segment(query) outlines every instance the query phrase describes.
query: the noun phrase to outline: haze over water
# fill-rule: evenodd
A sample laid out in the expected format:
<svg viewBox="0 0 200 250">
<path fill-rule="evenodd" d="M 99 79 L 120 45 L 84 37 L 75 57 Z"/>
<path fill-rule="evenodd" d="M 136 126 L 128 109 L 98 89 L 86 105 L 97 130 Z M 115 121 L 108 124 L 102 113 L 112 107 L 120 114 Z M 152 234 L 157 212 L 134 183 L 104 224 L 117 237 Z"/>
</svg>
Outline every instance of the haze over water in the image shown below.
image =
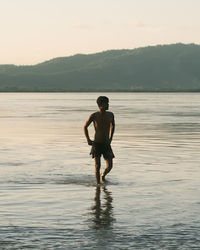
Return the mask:
<svg viewBox="0 0 200 250">
<path fill-rule="evenodd" d="M 114 167 L 107 179 L 107 184 L 96 188 L 94 173 L 94 161 L 89 157 L 90 148 L 87 144 L 83 132 L 83 124 L 90 114 L 97 110 L 96 99 L 101 94 L 97 93 L 0 93 L 0 138 L 1 142 L 0 151 L 0 170 L 1 174 L 0 185 L 1 192 L 0 197 L 1 210 L 0 217 L 0 249 L 179 249 L 200 249 L 200 203 L 199 198 L 200 184 L 199 179 L 200 145 L 199 141 L 200 131 L 200 94 L 156 93 L 105 93 L 110 99 L 110 110 L 115 113 L 116 129 L 112 145 L 115 154 Z M 93 132 L 92 125 L 90 131 L 91 136 Z M 102 159 L 102 169 L 105 164 Z"/>
</svg>

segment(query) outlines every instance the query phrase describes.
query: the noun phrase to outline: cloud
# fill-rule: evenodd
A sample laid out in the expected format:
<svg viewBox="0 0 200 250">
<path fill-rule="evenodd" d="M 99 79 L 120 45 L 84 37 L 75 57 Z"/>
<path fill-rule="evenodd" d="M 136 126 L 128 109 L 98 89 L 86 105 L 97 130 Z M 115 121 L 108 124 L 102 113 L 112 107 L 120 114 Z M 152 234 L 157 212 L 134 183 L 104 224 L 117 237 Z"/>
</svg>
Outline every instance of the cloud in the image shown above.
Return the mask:
<svg viewBox="0 0 200 250">
<path fill-rule="evenodd" d="M 132 20 L 117 20 L 105 19 L 105 20 L 90 22 L 86 22 L 84 21 L 82 22 L 78 20 L 74 20 L 70 25 L 73 29 L 81 31 L 87 31 L 102 30 L 106 31 L 107 30 L 111 30 L 113 31 L 117 29 L 117 30 L 126 29 L 144 29 L 142 28 L 146 29 L 148 28 L 142 21 L 134 19 Z"/>
<path fill-rule="evenodd" d="M 129 20 L 128 22 L 127 20 L 127 25 L 131 27 L 140 28 L 141 28 L 145 27 L 144 23 L 142 21 L 138 20 Z"/>
<path fill-rule="evenodd" d="M 76 29 L 83 30 L 90 30 L 94 28 L 92 25 L 86 23 L 76 22 L 72 24 L 72 27 Z"/>
</svg>

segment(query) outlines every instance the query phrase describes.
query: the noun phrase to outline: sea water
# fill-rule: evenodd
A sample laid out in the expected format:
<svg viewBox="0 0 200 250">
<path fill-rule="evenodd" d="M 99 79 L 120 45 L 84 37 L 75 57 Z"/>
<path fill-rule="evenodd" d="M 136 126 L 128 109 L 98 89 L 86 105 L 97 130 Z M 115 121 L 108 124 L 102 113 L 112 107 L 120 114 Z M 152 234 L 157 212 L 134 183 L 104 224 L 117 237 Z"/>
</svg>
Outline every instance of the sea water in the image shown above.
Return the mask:
<svg viewBox="0 0 200 250">
<path fill-rule="evenodd" d="M 200 107 L 200 94 L 194 93 L 42 93 L 0 93 L 0 100 L 0 249 L 130 249 L 200 249 Z M 96 98 L 102 94 L 110 97 L 110 110 L 115 113 L 116 129 L 112 145 L 115 156 L 113 169 L 108 176 L 106 185 L 96 186 L 94 175 L 94 163 L 89 154 L 90 150 L 83 133 L 83 125 L 91 113 L 97 111 Z M 91 124 L 89 131 L 91 139 L 95 133 Z M 105 162 L 102 158 L 102 172 L 105 167 Z"/>
</svg>

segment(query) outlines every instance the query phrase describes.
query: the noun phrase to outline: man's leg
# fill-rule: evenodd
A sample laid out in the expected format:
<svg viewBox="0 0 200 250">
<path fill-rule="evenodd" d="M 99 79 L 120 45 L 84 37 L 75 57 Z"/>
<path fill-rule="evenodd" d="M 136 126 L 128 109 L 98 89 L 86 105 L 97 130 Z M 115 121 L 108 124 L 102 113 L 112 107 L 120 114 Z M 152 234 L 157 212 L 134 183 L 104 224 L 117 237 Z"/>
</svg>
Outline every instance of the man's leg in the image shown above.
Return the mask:
<svg viewBox="0 0 200 250">
<path fill-rule="evenodd" d="M 101 161 L 100 157 L 95 157 L 95 174 L 98 185 L 100 182 L 100 173 Z"/>
<path fill-rule="evenodd" d="M 112 159 L 107 159 L 106 162 L 106 168 L 102 176 L 102 181 L 105 181 L 105 177 L 111 170 L 113 166 L 113 159 L 111 158 Z"/>
</svg>

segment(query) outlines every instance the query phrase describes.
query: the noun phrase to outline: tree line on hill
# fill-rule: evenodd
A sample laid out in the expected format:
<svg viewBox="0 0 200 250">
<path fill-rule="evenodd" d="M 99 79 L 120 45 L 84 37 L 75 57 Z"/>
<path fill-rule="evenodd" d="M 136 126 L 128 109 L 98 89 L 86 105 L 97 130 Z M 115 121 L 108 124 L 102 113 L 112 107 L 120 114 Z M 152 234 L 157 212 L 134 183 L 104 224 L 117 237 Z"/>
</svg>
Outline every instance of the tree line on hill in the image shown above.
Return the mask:
<svg viewBox="0 0 200 250">
<path fill-rule="evenodd" d="M 82 54 L 78 54 L 73 56 L 57 58 L 39 64 L 28 66 L 4 65 L 0 65 L 0 92 L 16 91 L 29 92 L 51 91 L 49 92 L 76 91 L 200 91 L 200 45 L 192 44 L 173 44 L 171 45 L 161 45 L 145 47 L 131 50 L 112 50 L 99 53 L 86 55 Z"/>
</svg>

